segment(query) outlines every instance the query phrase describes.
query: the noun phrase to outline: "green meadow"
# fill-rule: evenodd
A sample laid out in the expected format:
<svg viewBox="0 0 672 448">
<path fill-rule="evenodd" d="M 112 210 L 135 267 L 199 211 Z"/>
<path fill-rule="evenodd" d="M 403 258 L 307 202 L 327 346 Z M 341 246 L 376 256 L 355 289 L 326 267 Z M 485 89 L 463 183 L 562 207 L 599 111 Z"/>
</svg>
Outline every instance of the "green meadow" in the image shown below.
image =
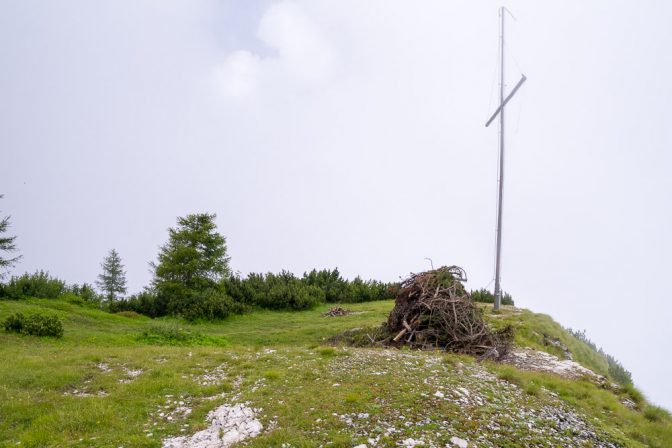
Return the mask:
<svg viewBox="0 0 672 448">
<path fill-rule="evenodd" d="M 160 447 L 165 437 L 189 435 L 208 426 L 207 413 L 223 404 L 246 403 L 256 410 L 265 431 L 240 445 L 256 447 L 308 447 L 399 446 L 405 440 L 425 441 L 426 446 L 447 446 L 453 436 L 468 440 L 471 446 L 561 446 L 577 434 L 565 434 L 548 415 L 560 408 L 585 422 L 600 440 L 627 447 L 670 447 L 672 425 L 669 413 L 648 404 L 635 388 L 601 386 L 588 380 L 572 381 L 548 374 L 522 371 L 508 365 L 476 362 L 472 357 L 436 352 L 331 346 L 326 339 L 348 329 L 380 326 L 394 304 L 390 300 L 346 305 L 353 313 L 340 317 L 322 317 L 329 305 L 302 312 L 256 311 L 217 322 L 189 323 L 173 318 L 150 319 L 130 312 L 112 314 L 62 300 L 32 299 L 17 301 L 0 301 L 0 321 L 15 312 L 57 315 L 63 321 L 65 332 L 61 339 L 0 332 L 0 447 Z M 579 362 L 601 374 L 608 374 L 604 360 L 547 316 L 507 307 L 502 314 L 493 315 L 486 307 L 485 315 L 492 326 L 515 325 L 517 345 L 559 354 L 556 348 L 543 345 L 543 334 L 561 339 Z M 622 403 L 627 399 L 637 404 L 633 410 Z M 584 446 L 600 446 L 598 442 L 585 442 Z"/>
</svg>

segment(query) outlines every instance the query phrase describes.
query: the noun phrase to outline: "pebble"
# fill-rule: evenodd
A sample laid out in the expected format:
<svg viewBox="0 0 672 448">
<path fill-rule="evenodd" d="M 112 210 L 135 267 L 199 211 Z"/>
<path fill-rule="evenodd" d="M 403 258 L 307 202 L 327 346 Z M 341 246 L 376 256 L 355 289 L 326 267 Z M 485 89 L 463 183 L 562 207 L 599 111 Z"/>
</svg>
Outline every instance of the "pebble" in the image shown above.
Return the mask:
<svg viewBox="0 0 672 448">
<path fill-rule="evenodd" d="M 451 436 L 450 442 L 455 446 L 461 448 L 467 448 L 469 443 L 465 440 L 458 437 L 453 436 L 452 438 Z"/>
</svg>

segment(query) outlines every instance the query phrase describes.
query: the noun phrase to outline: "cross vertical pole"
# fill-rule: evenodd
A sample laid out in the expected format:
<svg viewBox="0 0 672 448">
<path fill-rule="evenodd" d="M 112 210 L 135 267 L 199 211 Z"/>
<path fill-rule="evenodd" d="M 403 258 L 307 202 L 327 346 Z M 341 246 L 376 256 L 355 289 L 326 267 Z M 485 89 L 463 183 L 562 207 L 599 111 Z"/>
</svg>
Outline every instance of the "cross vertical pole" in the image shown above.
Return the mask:
<svg viewBox="0 0 672 448">
<path fill-rule="evenodd" d="M 495 291 L 495 297 L 493 309 L 496 311 L 500 309 L 502 292 L 500 282 L 501 252 L 502 226 L 503 185 L 504 181 L 504 126 L 505 122 L 504 113 L 504 44 L 504 27 L 505 23 L 504 18 L 505 14 L 504 7 L 500 7 L 501 22 L 500 37 L 500 124 L 499 133 L 500 131 L 499 177 L 497 226 L 496 245 Z"/>
</svg>

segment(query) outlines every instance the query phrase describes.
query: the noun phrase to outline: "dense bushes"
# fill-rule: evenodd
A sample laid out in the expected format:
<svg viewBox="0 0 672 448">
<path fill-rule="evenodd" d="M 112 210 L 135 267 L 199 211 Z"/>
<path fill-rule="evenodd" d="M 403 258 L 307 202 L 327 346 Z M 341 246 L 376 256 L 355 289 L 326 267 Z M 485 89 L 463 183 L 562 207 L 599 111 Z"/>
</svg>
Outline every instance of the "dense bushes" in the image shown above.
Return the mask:
<svg viewBox="0 0 672 448">
<path fill-rule="evenodd" d="M 280 274 L 251 274 L 245 279 L 234 277 L 223 281 L 224 288 L 227 292 L 236 302 L 250 306 L 276 310 L 303 310 L 312 308 L 316 305 L 325 301 L 325 292 L 319 287 L 307 284 L 293 274 L 283 270 Z"/>
<path fill-rule="evenodd" d="M 212 288 L 199 291 L 195 291 L 175 297 L 162 293 L 158 293 L 152 290 L 146 290 L 139 294 L 133 295 L 128 298 L 111 302 L 107 305 L 108 311 L 115 313 L 131 311 L 148 316 L 153 318 L 168 315 L 180 316 L 189 320 L 206 319 L 211 320 L 227 318 L 230 314 L 242 313 L 245 308 L 243 304 L 236 302 L 220 288 Z"/>
<path fill-rule="evenodd" d="M 160 299 L 154 291 L 147 289 L 138 294 L 132 295 L 124 299 L 107 303 L 107 310 L 112 313 L 117 313 L 125 311 L 131 311 L 151 317 L 159 317 L 168 314 L 166 300 Z"/>
<path fill-rule="evenodd" d="M 212 320 L 225 318 L 232 314 L 242 312 L 242 306 L 234 302 L 232 298 L 219 289 L 212 288 L 199 291 L 192 292 L 181 298 L 181 300 L 169 300 L 167 306 L 168 314 L 175 315 L 179 315 L 189 320 L 204 319 Z"/>
<path fill-rule="evenodd" d="M 305 310 L 326 302 L 360 302 L 376 300 L 390 299 L 395 296 L 395 285 L 374 281 L 363 281 L 359 277 L 349 281 L 342 278 L 337 269 L 318 271 L 314 270 L 300 278 L 287 271 L 276 274 L 259 274 L 253 273 L 244 278 L 234 276 L 225 278 L 205 289 L 192 291 L 181 289 L 178 293 L 166 288 L 160 290 L 148 289 L 139 294 L 107 304 L 109 312 L 133 311 L 151 317 L 158 317 L 166 315 L 178 315 L 189 320 L 204 319 L 222 319 L 232 314 L 242 313 L 253 308 L 276 310 Z"/>
<path fill-rule="evenodd" d="M 2 289 L 2 293 L 5 298 L 16 299 L 20 299 L 28 297 L 45 298 L 51 299 L 56 298 L 63 294 L 66 290 L 65 282 L 52 277 L 46 271 L 38 271 L 32 274 L 26 273 L 20 276 L 12 276 L 9 281 Z"/>
<path fill-rule="evenodd" d="M 305 284 L 318 287 L 324 291 L 326 302 L 335 303 L 350 303 L 390 299 L 396 297 L 396 285 L 381 282 L 373 280 L 365 281 L 358 277 L 351 281 L 346 280 L 341 277 L 338 269 L 331 270 L 325 269 L 318 271 L 314 269 L 308 273 L 304 273 L 302 280 Z"/>
<path fill-rule="evenodd" d="M 471 299 L 475 302 L 488 303 L 494 303 L 495 299 L 495 295 L 486 289 L 482 289 L 476 290 L 470 292 Z M 502 305 L 509 305 L 513 306 L 514 302 L 510 294 L 503 292 L 501 302 Z"/>
<path fill-rule="evenodd" d="M 25 320 L 25 316 L 21 313 L 16 313 L 7 317 L 3 323 L 5 331 L 11 332 L 15 332 L 19 333 L 22 331 Z"/>
<path fill-rule="evenodd" d="M 348 282 L 341 277 L 338 269 L 331 270 L 325 269 L 318 271 L 314 268 L 312 271 L 303 275 L 303 282 L 308 285 L 320 288 L 324 292 L 325 301 L 332 303 L 339 302 L 346 302 L 352 296 L 348 286 Z"/>
<path fill-rule="evenodd" d="M 331 270 L 325 269 L 320 271 L 314 270 L 300 278 L 289 272 L 283 271 L 279 274 L 250 274 L 247 278 L 233 277 L 223 281 L 227 293 L 236 301 L 247 305 L 276 310 L 296 310 L 309 309 L 320 303 L 349 303 L 388 299 L 395 298 L 395 285 L 374 281 L 364 281 L 358 277 L 351 281 L 343 279 L 337 269 Z"/>
<path fill-rule="evenodd" d="M 80 297 L 86 302 L 95 303 L 99 303 L 101 300 L 101 298 L 96 292 L 92 286 L 86 283 L 81 284 L 83 285 L 74 284 L 68 287 L 68 292 L 72 294 Z"/>
<path fill-rule="evenodd" d="M 26 273 L 20 276 L 15 276 L 11 277 L 8 283 L 0 286 L 0 299 L 6 299 L 19 300 L 31 297 L 47 299 L 54 299 L 59 298 L 71 303 L 79 305 L 90 304 L 98 305 L 100 302 L 100 298 L 91 285 L 85 283 L 81 285 L 75 284 L 68 286 L 64 281 L 50 276 L 48 272 L 44 271 L 38 271 L 32 274 Z"/>
<path fill-rule="evenodd" d="M 16 313 L 7 317 L 3 324 L 6 331 L 38 336 L 50 336 L 58 338 L 62 337 L 64 332 L 62 323 L 58 317 L 54 316 L 48 316 L 40 314 L 33 314 L 26 317 L 21 313 Z"/>
<path fill-rule="evenodd" d="M 318 287 L 324 291 L 326 301 L 332 303 L 350 303 L 370 301 L 391 299 L 396 296 L 398 285 L 371 280 L 365 281 L 358 277 L 351 281 L 342 278 L 339 273 L 338 269 L 324 269 L 320 271 L 314 269 L 309 273 L 304 273 L 302 280 L 305 284 Z"/>
</svg>

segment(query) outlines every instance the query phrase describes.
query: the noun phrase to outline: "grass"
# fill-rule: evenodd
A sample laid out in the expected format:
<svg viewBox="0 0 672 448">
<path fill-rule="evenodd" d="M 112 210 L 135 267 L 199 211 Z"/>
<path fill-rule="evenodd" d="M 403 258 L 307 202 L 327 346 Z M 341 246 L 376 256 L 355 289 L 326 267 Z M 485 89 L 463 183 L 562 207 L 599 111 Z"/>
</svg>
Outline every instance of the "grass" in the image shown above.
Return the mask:
<svg viewBox="0 0 672 448">
<path fill-rule="evenodd" d="M 501 328 L 507 325 L 513 326 L 515 333 L 515 345 L 523 347 L 529 347 L 548 352 L 563 359 L 564 355 L 561 349 L 555 346 L 544 344 L 544 336 L 558 340 L 570 350 L 575 361 L 601 375 L 608 376 L 608 361 L 583 342 L 575 338 L 549 316 L 544 314 L 534 313 L 528 310 L 520 309 L 503 305 L 499 313 L 492 312 L 491 306 L 479 304 L 483 310 L 486 318 L 491 325 L 496 328 Z"/>
<path fill-rule="evenodd" d="M 65 335 L 57 340 L 0 332 L 0 422 L 0 446 L 47 447 L 160 447 L 162 438 L 178 434 L 190 434 L 206 426 L 206 413 L 225 402 L 249 402 L 262 409 L 262 423 L 277 428 L 248 442 L 251 447 L 281 446 L 284 442 L 294 447 L 351 447 L 377 437 L 378 446 L 395 446 L 406 437 L 430 438 L 439 446 L 445 446 L 452 435 L 475 440 L 492 421 L 502 426 L 498 446 L 542 443 L 517 419 L 509 417 L 520 409 L 539 410 L 562 402 L 586 415 L 601 433 L 624 446 L 665 446 L 672 438 L 672 424 L 668 412 L 648 405 L 641 395 L 634 400 L 640 409 L 630 410 L 621 403 L 622 398 L 636 396 L 636 389 L 607 390 L 587 381 L 572 381 L 492 363 L 478 364 L 469 356 L 400 350 L 389 351 L 328 346 L 327 339 L 347 329 L 379 326 L 393 305 L 390 301 L 347 305 L 354 313 L 343 317 L 321 318 L 328 305 L 304 312 L 257 312 L 214 323 L 191 324 L 174 319 L 151 319 L 135 315 L 113 315 L 65 301 L 32 299 L 25 301 L 0 301 L 0 320 L 15 312 L 50 312 L 64 321 Z M 604 366 L 568 337 L 550 317 L 506 308 L 499 316 L 485 316 L 496 326 L 512 323 L 518 328 L 516 343 L 553 352 L 556 348 L 543 346 L 543 333 L 560 338 L 581 362 L 602 374 Z M 179 400 L 188 403 L 193 412 L 186 417 L 166 418 Z M 478 396 L 484 402 L 480 405 L 459 403 Z M 459 387 L 469 389 L 471 398 L 455 395 Z M 143 372 L 131 379 L 129 371 Z M 396 432 L 388 432 L 392 423 Z"/>
</svg>

